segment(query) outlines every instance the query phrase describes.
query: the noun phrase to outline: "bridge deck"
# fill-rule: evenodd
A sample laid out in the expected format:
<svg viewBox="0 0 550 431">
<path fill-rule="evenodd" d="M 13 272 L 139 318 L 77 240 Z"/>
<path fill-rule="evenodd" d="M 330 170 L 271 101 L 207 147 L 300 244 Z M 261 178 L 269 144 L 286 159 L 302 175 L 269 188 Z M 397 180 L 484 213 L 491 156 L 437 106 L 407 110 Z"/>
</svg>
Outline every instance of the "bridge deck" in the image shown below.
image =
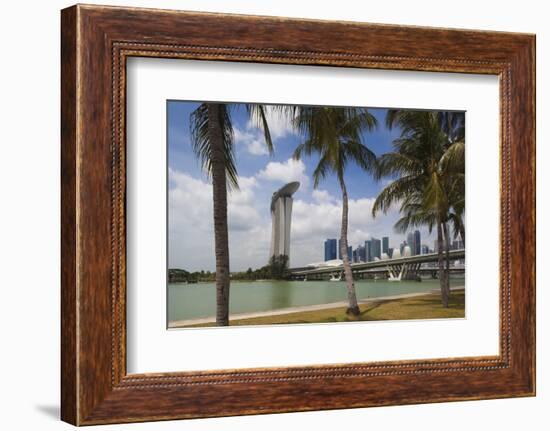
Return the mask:
<svg viewBox="0 0 550 431">
<path fill-rule="evenodd" d="M 438 253 L 431 253 L 429 254 L 425 254 L 403 257 L 395 259 L 389 259 L 367 262 L 355 263 L 351 264 L 352 271 L 366 271 L 370 269 L 381 268 L 386 268 L 389 266 L 396 266 L 406 264 L 414 264 L 434 262 L 438 260 Z M 318 267 L 306 269 L 302 268 L 290 269 L 291 275 L 299 275 L 324 274 L 337 272 L 343 270 L 343 265 L 339 265 L 337 266 Z M 465 249 L 451 250 L 449 254 L 450 259 L 455 260 L 465 258 Z"/>
</svg>

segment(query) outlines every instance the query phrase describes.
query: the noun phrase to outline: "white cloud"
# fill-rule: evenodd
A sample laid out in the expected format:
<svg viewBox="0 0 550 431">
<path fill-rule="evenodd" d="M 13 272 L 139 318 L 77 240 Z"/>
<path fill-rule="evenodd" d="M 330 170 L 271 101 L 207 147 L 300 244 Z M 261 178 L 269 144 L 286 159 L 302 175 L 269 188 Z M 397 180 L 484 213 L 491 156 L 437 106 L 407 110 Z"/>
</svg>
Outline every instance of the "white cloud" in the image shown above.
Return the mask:
<svg viewBox="0 0 550 431">
<path fill-rule="evenodd" d="M 249 154 L 257 156 L 263 156 L 269 154 L 265 141 L 264 131 L 255 124 L 249 118 L 244 130 L 234 126 L 234 135 L 236 146 L 244 147 Z M 285 116 L 279 113 L 270 107 L 266 107 L 266 117 L 271 136 L 274 144 L 279 139 L 295 133 L 290 120 Z"/>
<path fill-rule="evenodd" d="M 170 169 L 169 174 L 170 181 L 169 198 L 169 266 L 192 270 L 208 269 L 213 270 L 215 266 L 213 220 L 212 186 L 207 182 L 193 177 L 185 173 Z M 228 219 L 231 267 L 237 270 L 250 267 L 256 268 L 265 265 L 268 259 L 270 233 L 269 210 L 269 198 L 259 196 L 258 183 L 255 177 L 239 177 L 240 189 L 228 193 Z"/>
<path fill-rule="evenodd" d="M 169 176 L 172 186 L 169 190 L 169 219 L 171 227 L 173 226 L 176 232 L 184 232 L 183 223 L 175 223 L 184 215 L 185 223 L 193 225 L 195 230 L 205 232 L 211 230 L 212 206 L 212 186 L 200 179 L 196 179 L 184 173 L 170 169 Z"/>
<path fill-rule="evenodd" d="M 327 203 L 335 201 L 335 199 L 328 191 L 324 190 L 315 189 L 312 193 L 312 196 L 315 201 L 319 203 Z"/>
<path fill-rule="evenodd" d="M 258 183 L 254 177 L 239 177 L 239 190 L 234 190 L 228 194 L 228 221 L 230 230 L 245 231 L 249 231 L 255 226 L 259 224 L 261 218 L 257 209 L 254 205 L 255 201 L 255 189 Z"/>
<path fill-rule="evenodd" d="M 228 215 L 231 270 L 245 270 L 249 267 L 258 268 L 267 263 L 270 244 L 271 230 L 270 200 L 274 187 L 268 180 L 287 182 L 294 180 L 303 180 L 303 166 L 291 159 L 283 163 L 271 163 L 255 176 L 239 178 L 240 189 L 228 193 Z M 213 270 L 215 266 L 212 205 L 212 186 L 207 182 L 178 171 L 170 170 L 169 211 L 169 266 L 193 270 L 205 269 Z M 291 227 L 291 248 L 290 265 L 300 266 L 323 259 L 325 238 L 340 238 L 342 211 L 341 198 L 324 190 L 302 190 L 300 197 L 294 199 Z M 371 237 L 390 236 L 390 246 L 398 246 L 405 235 L 393 233 L 393 225 L 399 216 L 397 208 L 391 208 L 387 215 L 380 214 L 373 220 L 371 212 L 374 198 L 349 199 L 349 215 L 348 242 L 354 248 Z M 426 230 L 421 228 L 423 243 L 433 246 L 433 237 L 428 237 Z"/>
<path fill-rule="evenodd" d="M 295 200 L 293 207 L 292 234 L 294 240 L 301 242 L 309 242 L 309 238 L 315 238 L 318 249 L 320 238 L 339 238 L 342 218 L 342 201 L 324 193 L 325 201 L 321 202 L 309 203 L 302 200 Z M 377 231 L 378 220 L 373 220 L 371 214 L 373 199 L 349 200 L 349 210 L 348 239 L 351 244 L 357 244 L 364 241 Z"/>
<path fill-rule="evenodd" d="M 299 181 L 303 189 L 307 187 L 309 181 L 307 176 L 305 173 L 305 165 L 303 161 L 290 158 L 284 162 L 269 162 L 264 169 L 260 171 L 257 175 L 259 178 L 271 181 L 286 183 L 294 181 Z"/>
<path fill-rule="evenodd" d="M 255 190 L 258 186 L 258 182 L 255 177 L 239 177 L 238 179 L 239 189 L 231 191 L 228 196 L 229 203 L 237 205 L 242 205 L 251 204 L 254 202 L 254 198 Z"/>
<path fill-rule="evenodd" d="M 266 106 L 265 109 L 266 118 L 271 135 L 273 140 L 277 140 L 283 138 L 287 136 L 297 134 L 292 124 L 291 120 L 288 116 L 284 115 L 270 106 Z M 258 130 L 255 124 L 254 125 L 250 119 L 247 124 L 247 129 L 254 129 Z"/>
<path fill-rule="evenodd" d="M 258 156 L 265 155 L 269 154 L 265 141 L 263 133 L 258 129 L 251 129 L 241 130 L 234 126 L 234 137 L 236 146 L 244 146 L 249 154 Z"/>
</svg>

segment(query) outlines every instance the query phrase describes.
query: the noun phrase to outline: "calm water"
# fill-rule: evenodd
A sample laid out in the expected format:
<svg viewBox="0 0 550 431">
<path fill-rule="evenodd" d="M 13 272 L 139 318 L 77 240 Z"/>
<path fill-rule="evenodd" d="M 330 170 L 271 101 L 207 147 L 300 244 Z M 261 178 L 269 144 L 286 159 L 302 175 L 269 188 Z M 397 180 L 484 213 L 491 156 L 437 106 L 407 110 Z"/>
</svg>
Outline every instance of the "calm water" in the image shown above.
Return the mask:
<svg viewBox="0 0 550 431">
<path fill-rule="evenodd" d="M 299 306 L 323 304 L 347 300 L 345 282 L 313 281 L 262 281 L 240 282 L 233 281 L 231 285 L 230 300 L 230 314 L 273 310 Z M 168 285 L 168 316 L 170 321 L 209 317 L 215 315 L 215 283 L 183 284 L 176 283 Z M 358 299 L 372 298 L 410 293 L 426 292 L 439 288 L 439 281 L 430 279 L 419 282 L 412 281 L 390 282 L 384 280 L 356 281 L 356 291 Z M 464 285 L 464 279 L 451 279 L 451 286 L 457 286 Z"/>
</svg>

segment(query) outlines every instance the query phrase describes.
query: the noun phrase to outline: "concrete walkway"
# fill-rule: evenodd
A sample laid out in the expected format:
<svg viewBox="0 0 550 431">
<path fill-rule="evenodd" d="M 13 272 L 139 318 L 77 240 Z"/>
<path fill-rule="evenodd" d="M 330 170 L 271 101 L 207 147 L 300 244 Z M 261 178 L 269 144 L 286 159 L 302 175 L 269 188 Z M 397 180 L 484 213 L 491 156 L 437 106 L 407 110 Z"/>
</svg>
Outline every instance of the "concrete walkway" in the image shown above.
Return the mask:
<svg viewBox="0 0 550 431">
<path fill-rule="evenodd" d="M 316 311 L 347 306 L 347 301 L 341 301 L 332 303 L 294 307 L 265 311 L 234 314 L 230 315 L 230 321 L 235 320 L 248 319 L 260 317 L 276 316 L 301 312 Z M 359 305 L 391 300 L 409 298 L 428 295 L 428 294 L 439 293 L 440 289 L 432 289 L 431 291 L 425 292 L 405 294 L 396 295 L 364 299 L 358 301 Z M 209 324 L 215 322 L 215 316 L 210 317 L 184 320 L 178 320 L 169 322 L 168 329 L 180 328 L 188 326 Z M 451 288 L 451 291 L 459 290 L 463 290 L 465 286 L 456 286 Z"/>
</svg>

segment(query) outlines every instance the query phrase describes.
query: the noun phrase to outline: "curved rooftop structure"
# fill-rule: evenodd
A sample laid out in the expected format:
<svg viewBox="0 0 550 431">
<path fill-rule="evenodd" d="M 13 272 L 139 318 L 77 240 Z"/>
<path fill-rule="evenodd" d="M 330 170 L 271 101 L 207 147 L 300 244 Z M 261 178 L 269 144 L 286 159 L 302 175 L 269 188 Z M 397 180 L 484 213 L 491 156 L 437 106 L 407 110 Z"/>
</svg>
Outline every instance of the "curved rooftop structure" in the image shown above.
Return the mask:
<svg viewBox="0 0 550 431">
<path fill-rule="evenodd" d="M 291 197 L 298 189 L 300 185 L 300 182 L 294 181 L 296 182 L 291 182 L 280 188 L 280 189 L 273 193 L 271 203 L 271 212 L 273 212 L 274 211 L 275 203 L 279 198 L 283 197 Z"/>
</svg>

